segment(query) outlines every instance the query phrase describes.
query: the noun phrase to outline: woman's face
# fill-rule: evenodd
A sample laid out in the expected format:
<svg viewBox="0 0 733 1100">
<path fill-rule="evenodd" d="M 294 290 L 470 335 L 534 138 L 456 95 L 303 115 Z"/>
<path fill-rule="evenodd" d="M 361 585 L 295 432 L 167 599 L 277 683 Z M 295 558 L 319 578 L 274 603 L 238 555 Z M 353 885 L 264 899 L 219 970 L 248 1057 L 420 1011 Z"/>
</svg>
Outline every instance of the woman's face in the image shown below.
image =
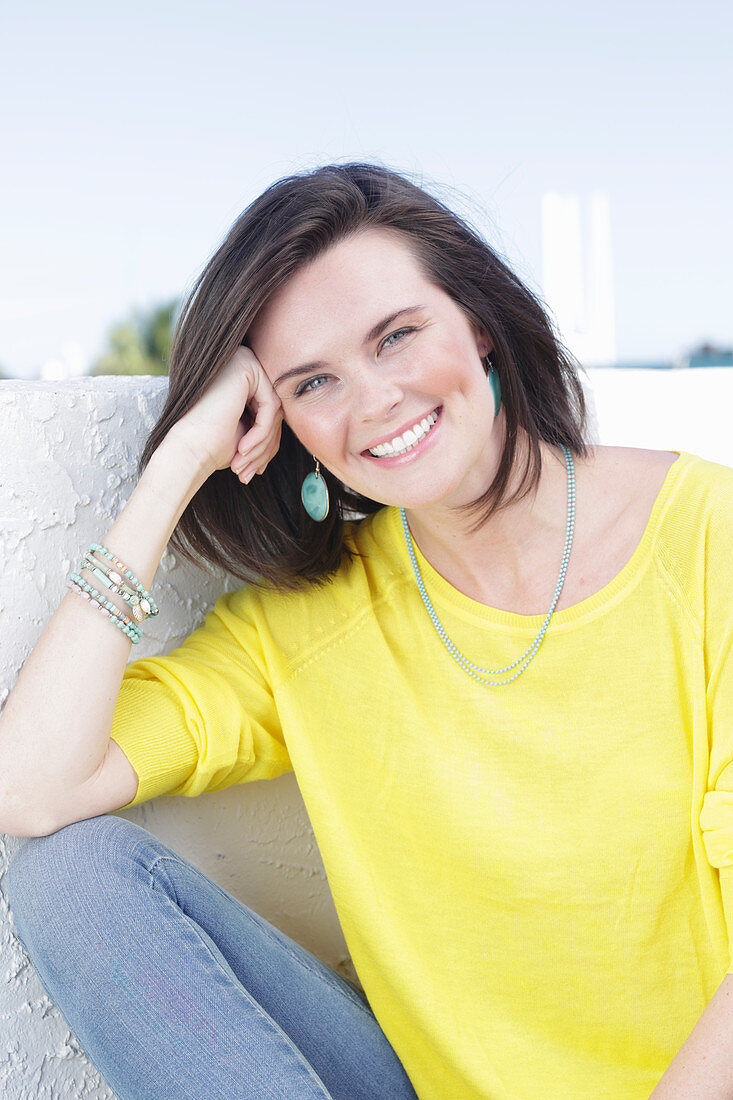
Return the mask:
<svg viewBox="0 0 733 1100">
<path fill-rule="evenodd" d="M 494 430 L 493 397 L 481 359 L 492 349 L 486 334 L 478 330 L 446 293 L 428 281 L 402 237 L 388 230 L 368 229 L 337 244 L 295 274 L 266 305 L 249 331 L 249 343 L 281 400 L 285 420 L 306 449 L 340 481 L 377 502 L 414 508 L 476 499 L 491 483 L 499 457 L 500 433 Z"/>
</svg>

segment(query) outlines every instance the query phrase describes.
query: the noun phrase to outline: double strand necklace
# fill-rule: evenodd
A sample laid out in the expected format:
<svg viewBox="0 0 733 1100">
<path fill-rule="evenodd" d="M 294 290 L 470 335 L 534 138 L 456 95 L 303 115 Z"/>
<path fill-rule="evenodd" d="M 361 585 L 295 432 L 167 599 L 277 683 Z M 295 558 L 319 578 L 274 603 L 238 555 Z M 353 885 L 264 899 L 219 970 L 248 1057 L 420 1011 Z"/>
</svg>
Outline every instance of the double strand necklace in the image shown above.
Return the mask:
<svg viewBox="0 0 733 1100">
<path fill-rule="evenodd" d="M 413 543 L 404 508 L 400 508 L 404 536 L 418 588 L 426 609 L 441 640 L 453 658 L 472 678 L 488 686 L 502 686 L 513 681 L 525 670 L 540 648 L 561 593 L 566 573 L 573 540 L 575 511 L 575 473 L 571 451 L 563 445 L 567 474 L 567 522 L 564 549 L 556 589 L 549 609 L 535 639 L 520 657 L 503 668 L 483 668 L 468 660 L 455 645 L 445 630 L 433 606 L 426 589 L 416 557 Z M 514 669 L 513 674 L 505 679 L 497 680 L 489 678 L 499 676 Z"/>
</svg>

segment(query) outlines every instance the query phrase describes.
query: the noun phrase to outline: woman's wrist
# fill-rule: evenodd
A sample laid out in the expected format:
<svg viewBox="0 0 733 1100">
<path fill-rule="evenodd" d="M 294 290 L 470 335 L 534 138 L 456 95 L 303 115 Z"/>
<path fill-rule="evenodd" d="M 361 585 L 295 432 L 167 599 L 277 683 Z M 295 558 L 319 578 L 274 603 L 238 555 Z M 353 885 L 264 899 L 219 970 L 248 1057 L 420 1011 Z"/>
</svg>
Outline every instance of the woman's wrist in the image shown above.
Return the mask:
<svg viewBox="0 0 733 1100">
<path fill-rule="evenodd" d="M 162 454 L 175 456 L 174 460 L 195 479 L 200 479 L 201 484 L 215 471 L 216 467 L 211 455 L 201 446 L 200 441 L 193 440 L 180 424 L 176 424 L 169 431 L 154 453 L 153 458 L 157 455 Z"/>
</svg>

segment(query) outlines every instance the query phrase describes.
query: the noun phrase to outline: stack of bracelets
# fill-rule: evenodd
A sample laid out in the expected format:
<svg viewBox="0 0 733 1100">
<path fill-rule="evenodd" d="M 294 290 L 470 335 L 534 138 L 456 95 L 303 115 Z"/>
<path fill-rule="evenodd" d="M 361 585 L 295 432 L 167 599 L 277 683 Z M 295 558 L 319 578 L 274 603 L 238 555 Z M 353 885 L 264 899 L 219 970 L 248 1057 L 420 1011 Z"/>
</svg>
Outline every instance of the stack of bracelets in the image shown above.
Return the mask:
<svg viewBox="0 0 733 1100">
<path fill-rule="evenodd" d="M 128 617 L 118 606 L 107 600 L 98 590 L 86 583 L 78 573 L 70 572 L 66 585 L 79 593 L 128 636 L 134 644 L 139 643 L 142 637 L 138 624 L 146 618 L 158 614 L 158 609 L 149 594 L 128 568 L 106 548 L 96 543 L 92 543 L 79 567 L 79 572 L 85 568 L 91 571 L 105 587 L 116 593 L 130 606 L 133 618 Z M 102 555 L 102 559 L 95 557 L 95 553 Z M 123 578 L 128 578 L 131 583 L 127 584 Z"/>
</svg>

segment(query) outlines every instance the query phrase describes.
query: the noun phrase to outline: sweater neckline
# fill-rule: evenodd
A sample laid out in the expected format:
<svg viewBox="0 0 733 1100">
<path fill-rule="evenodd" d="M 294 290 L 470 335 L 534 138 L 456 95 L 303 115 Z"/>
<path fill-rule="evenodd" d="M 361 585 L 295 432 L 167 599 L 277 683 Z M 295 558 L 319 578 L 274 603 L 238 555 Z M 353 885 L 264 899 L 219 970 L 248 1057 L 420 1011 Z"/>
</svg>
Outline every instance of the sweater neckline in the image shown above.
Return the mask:
<svg viewBox="0 0 733 1100">
<path fill-rule="evenodd" d="M 643 533 L 631 556 L 616 576 L 604 586 L 583 600 L 554 612 L 549 629 L 570 627 L 604 612 L 622 598 L 630 588 L 637 584 L 652 555 L 660 523 L 679 483 L 694 457 L 685 451 L 668 451 L 678 456 L 668 469 L 661 487 L 656 497 Z M 461 617 L 478 625 L 494 624 L 517 633 L 535 634 L 547 614 L 524 615 L 483 604 L 462 593 L 433 568 L 413 539 L 417 561 L 432 602 L 458 613 Z M 402 566 L 416 584 L 403 533 L 399 509 L 389 506 L 386 517 Z"/>
</svg>

